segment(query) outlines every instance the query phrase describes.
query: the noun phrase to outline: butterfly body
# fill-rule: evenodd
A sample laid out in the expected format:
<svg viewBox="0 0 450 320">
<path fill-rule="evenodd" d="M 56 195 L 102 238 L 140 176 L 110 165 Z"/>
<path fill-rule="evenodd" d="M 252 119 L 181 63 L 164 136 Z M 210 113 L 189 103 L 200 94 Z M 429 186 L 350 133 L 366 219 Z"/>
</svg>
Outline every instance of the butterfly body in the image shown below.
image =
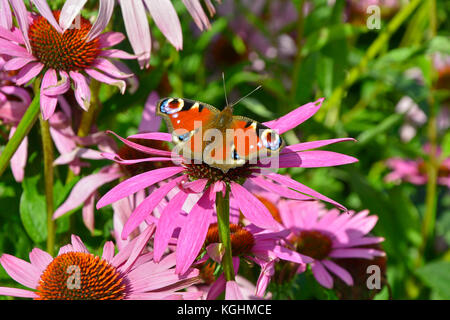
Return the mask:
<svg viewBox="0 0 450 320">
<path fill-rule="evenodd" d="M 273 130 L 249 118 L 233 115 L 233 106 L 227 106 L 221 111 L 210 105 L 192 100 L 176 98 L 164 98 L 158 103 L 157 114 L 163 117 L 171 134 L 178 153 L 182 154 L 185 158 L 192 159 L 196 163 L 203 162 L 226 173 L 229 169 L 245 165 L 247 163 L 255 164 L 263 156 L 274 156 L 282 149 L 284 143 L 280 136 Z"/>
</svg>

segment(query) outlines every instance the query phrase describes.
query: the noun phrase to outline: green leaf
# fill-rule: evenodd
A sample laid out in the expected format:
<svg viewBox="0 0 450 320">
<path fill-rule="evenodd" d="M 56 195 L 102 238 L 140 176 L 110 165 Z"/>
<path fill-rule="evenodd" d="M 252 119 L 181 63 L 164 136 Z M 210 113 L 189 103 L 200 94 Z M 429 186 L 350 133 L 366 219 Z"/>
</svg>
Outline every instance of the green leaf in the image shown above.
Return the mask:
<svg viewBox="0 0 450 320">
<path fill-rule="evenodd" d="M 20 201 L 20 215 L 24 228 L 32 240 L 36 243 L 44 242 L 47 237 L 47 230 L 46 203 L 44 194 L 39 191 L 44 189 L 39 186 L 40 175 L 30 177 L 26 177 L 22 183 L 23 191 Z"/>
<path fill-rule="evenodd" d="M 432 290 L 437 292 L 439 296 L 445 299 L 450 299 L 450 262 L 446 261 L 435 261 L 437 262 L 432 262 L 416 270 L 417 276 L 422 280 L 424 284 L 431 288 Z"/>
</svg>

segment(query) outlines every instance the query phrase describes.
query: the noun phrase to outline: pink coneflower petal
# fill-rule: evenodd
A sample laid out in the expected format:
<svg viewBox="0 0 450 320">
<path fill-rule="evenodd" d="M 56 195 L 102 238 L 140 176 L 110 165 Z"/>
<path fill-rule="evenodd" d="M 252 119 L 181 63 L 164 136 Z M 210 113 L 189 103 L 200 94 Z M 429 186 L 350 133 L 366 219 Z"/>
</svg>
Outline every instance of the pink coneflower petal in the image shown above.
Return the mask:
<svg viewBox="0 0 450 320">
<path fill-rule="evenodd" d="M 181 176 L 171 181 L 159 188 L 154 191 L 146 198 L 141 202 L 133 212 L 130 217 L 127 221 L 123 229 L 122 234 L 122 239 L 126 239 L 132 231 L 140 225 L 152 212 L 161 201 L 167 194 L 171 190 L 177 186 L 177 184 L 185 177 Z"/>
<path fill-rule="evenodd" d="M 243 300 L 244 298 L 240 289 L 236 282 L 237 281 L 227 281 L 226 283 L 225 296 L 225 300 Z"/>
<path fill-rule="evenodd" d="M 57 84 L 46 86 L 42 86 L 42 90 L 45 95 L 50 96 L 56 96 L 61 95 L 67 92 L 70 88 L 70 82 L 68 74 L 64 71 L 60 71 L 59 73 L 61 77 L 61 80 L 56 83 Z"/>
<path fill-rule="evenodd" d="M 265 176 L 281 184 L 305 194 L 309 195 L 313 197 L 330 203 L 342 209 L 343 210 L 348 211 L 345 207 L 331 199 L 302 184 L 285 176 L 274 173 L 272 173 Z"/>
<path fill-rule="evenodd" d="M 4 54 L 25 58 L 33 58 L 33 56 L 24 48 L 23 47 L 11 42 L 11 41 L 3 39 L 0 38 L 0 54 Z"/>
<path fill-rule="evenodd" d="M 42 113 L 44 120 L 48 120 L 54 113 L 57 103 L 57 98 L 51 96 L 47 96 L 43 89 L 51 86 L 55 86 L 57 83 L 57 75 L 55 69 L 50 69 L 45 72 L 43 77 L 41 85 L 40 98 L 40 102 Z"/>
<path fill-rule="evenodd" d="M 60 26 L 56 20 L 52 11 L 48 5 L 47 1 L 45 0 L 33 0 L 33 2 L 36 7 L 41 15 L 42 16 L 49 22 L 58 33 L 62 34 L 64 32 L 63 31 Z"/>
<path fill-rule="evenodd" d="M 33 298 L 33 299 L 38 297 L 38 295 L 32 291 L 16 288 L 0 287 L 0 295 L 10 296 L 14 297 L 27 298 Z"/>
<path fill-rule="evenodd" d="M 181 190 L 173 197 L 164 209 L 158 222 L 158 227 L 155 234 L 154 245 L 154 260 L 159 263 L 167 247 L 172 236 L 174 229 L 178 226 L 173 222 L 177 220 L 181 212 L 181 209 L 189 194 L 185 191 Z"/>
<path fill-rule="evenodd" d="M 12 28 L 12 16 L 8 1 L 9 0 L 1 0 L 0 3 L 0 26 L 5 28 L 9 30 Z"/>
<path fill-rule="evenodd" d="M 23 67 L 29 63 L 34 61 L 37 59 L 33 58 L 29 58 L 19 57 L 17 58 L 13 58 L 8 61 L 7 62 L 3 67 L 4 70 L 7 71 L 13 71 L 21 69 Z"/>
<path fill-rule="evenodd" d="M 356 141 L 355 139 L 351 138 L 337 138 L 339 139 L 320 140 L 308 142 L 301 143 L 293 145 L 287 146 L 280 152 L 280 154 L 303 151 L 317 148 L 332 144 L 347 141 Z"/>
<path fill-rule="evenodd" d="M 23 41 L 21 33 L 16 29 L 11 31 L 10 28 L 6 28 L 0 24 L 0 38 L 11 41 L 21 44 L 23 44 Z"/>
<path fill-rule="evenodd" d="M 39 269 L 41 273 L 46 269 L 48 265 L 52 262 L 53 258 L 50 254 L 38 248 L 34 248 L 29 254 L 30 262 Z"/>
<path fill-rule="evenodd" d="M 13 174 L 16 181 L 19 182 L 23 181 L 24 176 L 24 172 L 26 165 L 28 154 L 28 137 L 25 137 L 12 157 L 10 161 L 11 170 Z M 16 128 L 15 126 L 10 129 L 9 138 L 11 138 L 15 132 Z"/>
<path fill-rule="evenodd" d="M 127 139 L 133 138 L 134 139 L 145 139 L 152 140 L 169 141 L 167 142 L 172 141 L 172 137 L 171 134 L 166 133 L 162 132 L 151 132 L 147 133 L 140 133 L 132 135 L 127 137 Z"/>
<path fill-rule="evenodd" d="M 255 295 L 258 297 L 264 297 L 264 295 L 272 277 L 275 272 L 275 260 L 273 260 L 263 264 L 261 267 L 261 271 L 257 281 Z"/>
<path fill-rule="evenodd" d="M 347 285 L 352 286 L 353 284 L 353 279 L 350 273 L 346 270 L 330 260 L 324 260 L 322 261 L 321 261 L 326 268 L 332 272 L 337 276 L 343 280 Z"/>
<path fill-rule="evenodd" d="M 28 35 L 29 21 L 28 12 L 24 3 L 22 0 L 10 0 L 11 5 L 12 5 L 17 22 L 19 26 L 19 28 L 22 33 L 25 44 L 28 51 L 30 53 L 32 52 L 30 43 Z"/>
<path fill-rule="evenodd" d="M 38 285 L 41 273 L 37 267 L 32 264 L 8 254 L 3 254 L 0 258 L 0 263 L 11 278 L 12 278 L 19 283 L 29 288 L 35 289 Z"/>
<path fill-rule="evenodd" d="M 88 42 L 94 39 L 100 35 L 102 31 L 106 28 L 111 18 L 113 12 L 115 0 L 100 0 L 100 4 L 99 13 L 96 20 L 93 25 L 87 36 L 87 40 Z"/>
<path fill-rule="evenodd" d="M 63 154 L 60 156 L 54 161 L 54 165 L 61 165 L 68 164 L 72 162 L 76 159 L 79 158 L 95 160 L 101 160 L 105 157 L 103 157 L 101 152 L 92 149 L 82 148 L 77 147 L 68 153 Z"/>
<path fill-rule="evenodd" d="M 99 56 L 104 57 L 120 59 L 134 59 L 137 57 L 122 50 L 116 49 L 109 49 L 107 50 L 102 50 Z"/>
<path fill-rule="evenodd" d="M 105 132 L 110 133 L 112 134 L 121 141 L 128 146 L 144 153 L 146 153 L 152 155 L 168 156 L 172 156 L 172 152 L 153 148 L 147 147 L 133 142 L 129 140 L 123 138 L 111 131 L 107 131 Z M 153 139 L 157 138 L 159 136 L 154 134 L 156 133 L 151 133 L 152 137 L 154 137 Z M 167 135 L 161 135 L 161 137 L 164 137 L 164 141 L 167 141 L 165 137 L 167 137 Z M 138 135 L 133 135 L 135 136 L 131 136 L 131 137 L 135 137 Z"/>
<path fill-rule="evenodd" d="M 85 72 L 90 76 L 100 82 L 103 82 L 112 85 L 117 86 L 122 94 L 124 94 L 126 88 L 126 84 L 125 81 L 110 77 L 94 69 L 85 69 Z"/>
<path fill-rule="evenodd" d="M 178 50 L 182 49 L 183 43 L 181 26 L 176 12 L 170 0 L 144 0 L 145 3 L 155 23 L 161 31 L 171 44 Z"/>
<path fill-rule="evenodd" d="M 107 241 L 104 246 L 103 248 L 102 259 L 104 259 L 109 262 L 111 262 L 114 256 L 115 252 L 114 243 L 111 241 Z"/>
<path fill-rule="evenodd" d="M 148 243 L 148 241 L 153 234 L 155 230 L 155 225 L 151 225 L 147 227 L 137 239 L 129 256 L 126 263 L 118 269 L 120 270 L 120 271 L 125 273 L 126 272 L 132 267 L 134 263 L 141 253 L 142 251 Z"/>
<path fill-rule="evenodd" d="M 359 160 L 353 157 L 338 153 L 329 151 L 305 151 L 300 153 L 291 153 L 281 154 L 279 157 L 279 168 L 288 168 L 293 167 L 312 168 L 322 167 L 337 166 L 356 162 Z"/>
<path fill-rule="evenodd" d="M 54 212 L 53 218 L 55 219 L 72 210 L 76 208 L 86 201 L 99 187 L 107 183 L 115 180 L 119 178 L 122 174 L 119 172 L 106 173 L 100 172 L 99 173 L 90 175 L 83 178 L 75 185 L 66 201 Z"/>
<path fill-rule="evenodd" d="M 200 250 L 204 243 L 212 215 L 214 211 L 215 194 L 210 187 L 194 206 L 188 215 L 185 225 L 183 226 L 179 235 L 176 253 L 177 263 L 175 273 L 180 274 L 184 274 L 197 257 Z"/>
<path fill-rule="evenodd" d="M 16 82 L 17 85 L 23 85 L 25 84 L 36 76 L 43 70 L 44 66 L 44 65 L 39 62 L 31 62 L 22 68 L 17 75 Z"/>
<path fill-rule="evenodd" d="M 88 230 L 92 233 L 94 232 L 94 224 L 95 220 L 94 217 L 95 197 L 96 192 L 95 192 L 84 201 L 82 209 L 82 213 L 83 221 Z"/>
<path fill-rule="evenodd" d="M 189 279 L 198 276 L 199 270 L 195 269 L 191 269 L 185 274 L 181 278 L 178 274 L 174 274 L 172 270 L 168 270 L 161 272 L 156 273 L 154 272 L 150 273 L 145 269 L 146 265 L 144 264 L 133 270 L 127 276 L 133 284 L 133 290 L 137 292 L 164 290 L 164 288 L 170 286 L 171 290 L 175 291 L 177 290 L 181 290 L 190 285 L 199 281 L 198 279 L 193 279 L 189 281 L 179 281 L 182 280 Z M 177 282 L 177 285 L 172 285 Z"/>
<path fill-rule="evenodd" d="M 71 243 L 74 251 L 79 252 L 85 253 L 89 253 L 88 249 L 86 247 L 80 237 L 76 235 L 72 235 L 71 238 Z"/>
<path fill-rule="evenodd" d="M 329 289 L 333 288 L 333 279 L 332 277 L 322 264 L 321 262 L 317 261 L 313 264 L 312 265 L 312 269 L 311 267 L 314 276 L 319 283 L 323 286 Z"/>
<path fill-rule="evenodd" d="M 134 75 L 132 74 L 126 74 L 122 72 L 110 61 L 106 59 L 101 58 L 97 58 L 92 64 L 91 67 L 99 69 L 99 70 L 108 75 L 115 78 L 120 79 L 125 79 L 130 77 Z"/>
<path fill-rule="evenodd" d="M 121 10 L 129 40 L 134 52 L 137 56 L 141 68 L 149 66 L 151 47 L 151 41 L 149 25 L 144 5 L 142 1 L 120 1 Z"/>
<path fill-rule="evenodd" d="M 110 31 L 111 32 L 106 32 L 99 35 L 98 38 L 101 47 L 104 48 L 111 47 L 116 45 L 123 41 L 126 37 L 122 34 L 123 33 Z"/>
<path fill-rule="evenodd" d="M 289 199 L 300 200 L 312 200 L 312 198 L 301 194 L 297 192 L 287 188 L 281 185 L 273 183 L 266 179 L 265 179 L 261 176 L 257 176 L 255 177 L 251 177 L 246 181 L 248 181 L 270 192 Z"/>
<path fill-rule="evenodd" d="M 314 102 L 311 102 L 298 108 L 282 117 L 278 119 L 263 123 L 270 128 L 278 130 L 278 133 L 281 134 L 296 127 L 314 115 L 320 108 L 325 98 L 321 98 Z"/>
<path fill-rule="evenodd" d="M 146 162 L 157 162 L 170 161 L 174 161 L 175 159 L 164 157 L 152 157 L 140 159 L 127 160 L 120 157 L 119 155 L 111 153 L 101 153 L 102 157 L 113 161 L 114 161 L 119 164 L 125 165 L 129 165 Z"/>
<path fill-rule="evenodd" d="M 199 0 L 182 0 L 193 19 L 196 24 L 201 31 L 210 28 L 210 23 L 203 9 Z"/>
<path fill-rule="evenodd" d="M 80 12 L 83 7 L 87 1 L 88 0 L 66 0 L 61 11 L 59 19 L 59 24 L 62 29 L 63 32 L 70 28 L 72 24 L 73 21 Z"/>
<path fill-rule="evenodd" d="M 240 185 L 234 182 L 233 181 L 230 185 L 232 195 L 237 201 L 238 206 L 246 218 L 255 225 L 264 229 L 276 230 L 280 230 L 280 226 L 275 220 L 265 205 L 260 202 L 257 198 Z"/>
<path fill-rule="evenodd" d="M 157 169 L 134 176 L 124 181 L 112 189 L 101 198 L 98 202 L 96 207 L 98 209 L 134 193 L 142 189 L 144 189 L 156 183 L 169 178 L 183 171 L 185 169 L 182 167 L 169 167 Z"/>
<path fill-rule="evenodd" d="M 284 247 L 278 245 L 274 247 L 272 251 L 276 254 L 276 256 L 284 260 L 285 260 L 300 264 L 311 263 L 315 260 L 311 258 L 294 251 L 288 249 Z"/>
<path fill-rule="evenodd" d="M 374 255 L 375 256 L 383 256 L 386 254 L 382 251 L 368 248 L 346 248 L 344 249 L 336 249 L 332 251 L 329 255 L 330 257 L 335 258 L 357 258 L 372 259 Z"/>
<path fill-rule="evenodd" d="M 161 123 L 161 117 L 156 116 L 156 106 L 160 97 L 156 91 L 152 91 L 148 97 L 146 101 L 138 131 L 143 133 L 148 132 L 154 132 L 159 130 Z M 170 139 L 166 141 L 171 141 Z"/>
<path fill-rule="evenodd" d="M 82 108 L 86 111 L 89 109 L 91 96 L 91 92 L 88 84 L 85 77 L 80 73 L 75 71 L 71 71 L 69 72 L 70 78 L 74 81 L 75 93 L 75 97 L 77 101 L 81 108 Z"/>
</svg>

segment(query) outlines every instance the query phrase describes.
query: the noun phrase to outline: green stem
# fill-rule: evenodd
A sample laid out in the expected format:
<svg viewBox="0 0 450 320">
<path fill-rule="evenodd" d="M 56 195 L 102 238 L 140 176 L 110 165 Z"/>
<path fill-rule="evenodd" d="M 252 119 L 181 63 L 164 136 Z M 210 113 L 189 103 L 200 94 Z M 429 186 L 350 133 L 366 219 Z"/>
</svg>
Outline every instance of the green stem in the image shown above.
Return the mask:
<svg viewBox="0 0 450 320">
<path fill-rule="evenodd" d="M 324 105 L 322 113 L 318 115 L 324 117 L 324 111 L 328 112 L 326 116 L 325 123 L 328 127 L 333 127 L 338 118 L 341 102 L 348 88 L 358 80 L 365 71 L 369 62 L 380 53 L 386 45 L 391 37 L 416 8 L 422 0 L 413 0 L 405 6 L 398 13 L 389 23 L 385 29 L 384 29 L 370 46 L 361 60 L 360 63 L 349 71 L 343 83 L 334 90 L 328 102 Z"/>
<path fill-rule="evenodd" d="M 36 90 L 34 97 L 30 105 L 19 123 L 13 136 L 9 140 L 0 156 L 0 177 L 9 165 L 10 164 L 10 160 L 20 145 L 23 140 L 28 134 L 35 123 L 39 115 L 40 111 L 40 97 L 39 90 Z M 40 82 L 37 79 L 36 82 Z"/>
<path fill-rule="evenodd" d="M 229 188 L 227 187 L 226 195 L 223 197 L 221 192 L 216 194 L 216 203 L 217 215 L 219 234 L 219 238 L 222 244 L 224 251 L 224 255 L 222 259 L 222 264 L 226 280 L 229 281 L 234 280 L 235 277 L 232 256 L 231 239 L 229 223 L 229 201 L 230 203 L 229 194 Z"/>
<path fill-rule="evenodd" d="M 53 163 L 54 159 L 53 144 L 50 133 L 50 127 L 48 121 L 43 120 L 42 116 L 39 117 L 40 122 L 42 142 L 44 157 L 44 169 L 45 191 L 46 200 L 47 220 L 47 251 L 52 257 L 54 253 L 55 241 L 55 223 L 53 219 L 54 207 L 53 188 L 54 180 Z"/>
</svg>

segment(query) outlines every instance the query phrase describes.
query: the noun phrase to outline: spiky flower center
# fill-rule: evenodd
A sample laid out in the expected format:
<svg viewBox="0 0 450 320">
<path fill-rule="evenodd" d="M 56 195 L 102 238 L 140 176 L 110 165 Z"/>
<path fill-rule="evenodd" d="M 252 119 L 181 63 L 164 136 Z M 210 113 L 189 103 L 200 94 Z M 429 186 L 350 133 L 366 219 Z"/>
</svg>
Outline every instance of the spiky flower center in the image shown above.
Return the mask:
<svg viewBox="0 0 450 320">
<path fill-rule="evenodd" d="M 134 176 L 138 174 L 142 173 L 156 169 L 173 165 L 171 161 L 156 161 L 154 162 L 150 161 L 128 165 L 122 165 L 121 168 L 130 176 Z M 126 160 L 132 160 L 145 158 L 149 158 L 150 155 L 135 149 L 124 144 L 119 150 L 118 155 L 122 158 Z M 140 145 L 156 149 L 170 151 L 170 150 L 166 142 L 162 141 L 145 139 L 141 139 L 129 138 L 129 140 Z"/>
<path fill-rule="evenodd" d="M 57 256 L 47 267 L 40 279 L 36 293 L 38 296 L 37 300 L 122 300 L 125 295 L 126 285 L 123 278 L 118 270 L 107 262 L 99 257 L 89 253 L 75 252 L 69 252 Z"/>
<path fill-rule="evenodd" d="M 253 247 L 255 243 L 255 240 L 251 232 L 238 225 L 234 224 L 230 224 L 232 254 L 232 256 L 239 256 L 247 254 L 250 254 Z M 218 225 L 213 223 L 209 228 L 207 234 L 205 242 L 205 247 L 213 243 L 220 243 Z"/>
<path fill-rule="evenodd" d="M 328 236 L 322 232 L 314 230 L 303 230 L 292 239 L 292 241 L 295 245 L 298 252 L 304 255 L 308 256 L 317 260 L 323 260 L 328 256 L 331 251 L 332 247 L 332 242 L 329 236 Z"/>
<path fill-rule="evenodd" d="M 60 71 L 79 71 L 90 67 L 95 59 L 97 58 L 100 52 L 100 47 L 98 37 L 88 42 L 86 37 L 92 26 L 90 22 L 86 19 L 81 17 L 79 25 L 67 30 L 62 34 L 58 33 L 52 25 L 44 17 L 40 16 L 34 18 L 28 32 L 33 55 L 47 68 L 51 68 Z M 53 11 L 56 21 L 59 21 L 60 11 Z"/>
<path fill-rule="evenodd" d="M 214 183 L 218 181 L 222 181 L 226 183 L 235 182 L 239 183 L 243 183 L 252 173 L 249 165 L 245 165 L 240 167 L 233 168 L 225 172 L 217 168 L 212 167 L 205 163 L 197 164 L 189 163 L 191 164 L 184 164 L 186 169 L 186 173 L 191 180 L 203 179 L 207 179 L 209 183 Z"/>
</svg>

